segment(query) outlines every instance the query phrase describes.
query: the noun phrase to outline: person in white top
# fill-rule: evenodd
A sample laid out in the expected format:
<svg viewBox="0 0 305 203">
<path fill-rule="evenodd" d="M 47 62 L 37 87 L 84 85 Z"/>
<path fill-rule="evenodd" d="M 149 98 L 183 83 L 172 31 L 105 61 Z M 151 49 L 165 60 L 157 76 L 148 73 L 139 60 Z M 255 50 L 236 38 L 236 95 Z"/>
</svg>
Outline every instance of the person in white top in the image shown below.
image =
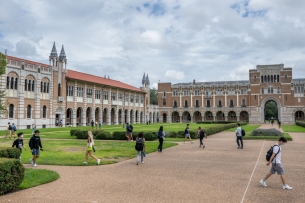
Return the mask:
<svg viewBox="0 0 305 203">
<path fill-rule="evenodd" d="M 279 140 L 279 141 L 273 148 L 273 153 L 271 157 L 269 162 L 265 165 L 269 166 L 272 161 L 272 165 L 270 171 L 266 175 L 260 182 L 262 185 L 262 186 L 266 187 L 267 186 L 266 181 L 269 177 L 277 172 L 277 174 L 281 176 L 281 178 L 283 185 L 283 189 L 287 189 L 290 190 L 293 188 L 286 184 L 286 179 L 284 169 L 281 163 L 281 159 L 282 147 L 287 143 L 287 139 L 285 137 L 281 137 Z"/>
</svg>

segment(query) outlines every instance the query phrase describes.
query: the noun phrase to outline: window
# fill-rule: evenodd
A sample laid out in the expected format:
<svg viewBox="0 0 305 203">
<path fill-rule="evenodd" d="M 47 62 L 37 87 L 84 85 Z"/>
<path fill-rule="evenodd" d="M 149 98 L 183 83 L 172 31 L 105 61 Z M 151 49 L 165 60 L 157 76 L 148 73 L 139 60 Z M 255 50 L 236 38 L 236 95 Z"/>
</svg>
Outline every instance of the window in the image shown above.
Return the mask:
<svg viewBox="0 0 305 203">
<path fill-rule="evenodd" d="M 27 91 L 27 85 L 28 87 L 27 83 L 27 79 L 25 79 L 25 91 Z"/>
<path fill-rule="evenodd" d="M 217 95 L 222 95 L 223 94 L 223 90 L 222 89 L 218 89 L 217 91 Z"/>
<path fill-rule="evenodd" d="M 145 103 L 144 102 L 144 97 L 142 96 L 141 95 L 140 100 L 141 104 Z"/>
<path fill-rule="evenodd" d="M 61 96 L 61 84 L 58 84 L 58 96 Z"/>
<path fill-rule="evenodd" d="M 178 96 L 178 91 L 176 90 L 173 91 L 173 96 Z"/>
<path fill-rule="evenodd" d="M 47 88 L 46 89 L 48 94 L 49 92 L 49 83 L 47 83 Z"/>
<path fill-rule="evenodd" d="M 195 95 L 200 95 L 200 90 L 195 90 Z"/>
<path fill-rule="evenodd" d="M 300 111 L 298 111 L 295 113 L 296 117 L 297 118 L 302 118 L 302 112 Z"/>
<path fill-rule="evenodd" d="M 18 78 L 15 78 L 15 88 L 17 91 L 18 87 Z"/>
<path fill-rule="evenodd" d="M 233 107 L 234 106 L 234 102 L 233 99 L 230 99 L 230 107 Z"/>
<path fill-rule="evenodd" d="M 128 102 L 129 100 L 129 96 L 127 95 L 125 95 L 125 102 Z"/>
<path fill-rule="evenodd" d="M 118 95 L 118 101 L 122 101 L 122 94 L 120 92 Z"/>
<path fill-rule="evenodd" d="M 163 106 L 166 106 L 166 100 L 163 100 Z"/>
<path fill-rule="evenodd" d="M 73 86 L 68 86 L 67 91 L 67 96 L 73 96 Z M 45 84 L 45 88 L 46 90 L 46 82 Z M 43 91 L 45 92 L 47 91 Z"/>
<path fill-rule="evenodd" d="M 47 108 L 46 106 L 43 106 L 43 118 L 46 118 L 46 114 Z"/>
<path fill-rule="evenodd" d="M 31 118 L 31 105 L 28 105 L 27 108 L 27 118 Z"/>
<path fill-rule="evenodd" d="M 264 81 L 264 76 L 261 76 L 261 83 L 265 82 Z"/>
<path fill-rule="evenodd" d="M 8 90 L 9 88 L 9 84 L 10 78 L 11 77 L 7 76 L 7 85 L 6 86 Z"/>
<path fill-rule="evenodd" d="M 14 118 L 14 106 L 15 105 L 11 104 L 9 106 L 9 118 Z"/>
<path fill-rule="evenodd" d="M 139 103 L 139 96 L 136 96 L 135 99 L 135 103 Z"/>
<path fill-rule="evenodd" d="M 130 97 L 130 102 L 133 103 L 134 101 L 134 96 L 132 94 Z"/>
<path fill-rule="evenodd" d="M 102 93 L 104 94 L 104 100 L 108 100 L 108 92 L 106 91 Z"/>
<path fill-rule="evenodd" d="M 245 89 L 241 89 L 241 94 L 244 94 L 242 95 L 247 94 L 247 90 Z"/>
<path fill-rule="evenodd" d="M 207 113 L 207 114 L 209 118 L 212 118 L 213 116 L 214 115 L 210 112 Z"/>
<path fill-rule="evenodd" d="M 255 75 L 254 78 L 254 82 L 256 82 L 257 77 Z"/>
<path fill-rule="evenodd" d="M 242 99 L 242 107 L 245 107 L 246 105 L 246 100 L 244 99 Z"/>
<path fill-rule="evenodd" d="M 262 86 L 261 90 L 261 93 L 264 94 L 264 88 Z"/>
<path fill-rule="evenodd" d="M 163 97 L 167 96 L 166 95 L 166 91 L 164 89 L 163 93 Z"/>
<path fill-rule="evenodd" d="M 285 80 L 287 80 L 287 74 L 284 75 Z"/>
<path fill-rule="evenodd" d="M 277 90 L 277 93 L 280 93 L 280 88 L 278 86 Z"/>
<path fill-rule="evenodd" d="M 196 107 L 199 107 L 199 100 L 196 100 L 195 103 Z"/>
<path fill-rule="evenodd" d="M 111 92 L 111 99 L 112 101 L 116 101 L 116 93 L 115 92 Z"/>
<path fill-rule="evenodd" d="M 98 100 L 101 98 L 100 95 L 100 90 L 96 90 L 95 93 L 95 99 L 99 99 Z"/>
<path fill-rule="evenodd" d="M 82 99 L 83 95 L 83 87 L 77 87 L 77 97 L 81 97 Z"/>
<path fill-rule="evenodd" d="M 210 100 L 207 100 L 207 107 L 210 107 Z"/>
<path fill-rule="evenodd" d="M 87 87 L 86 92 L 86 97 L 88 98 L 92 98 L 92 89 L 88 89 Z"/>
<path fill-rule="evenodd" d="M 184 90 L 184 96 L 188 96 L 189 95 L 189 91 L 188 90 Z"/>
<path fill-rule="evenodd" d="M 268 87 L 268 93 L 271 94 L 273 93 L 273 87 Z"/>
<path fill-rule="evenodd" d="M 35 87 L 34 89 L 35 83 L 35 81 L 32 81 L 32 89 L 33 93 L 34 91 Z"/>
<path fill-rule="evenodd" d="M 177 102 L 178 101 L 174 100 L 174 107 L 177 107 Z"/>
<path fill-rule="evenodd" d="M 188 101 L 186 99 L 184 103 L 185 105 L 183 106 L 188 107 Z"/>
<path fill-rule="evenodd" d="M 222 107 L 222 103 L 220 99 L 218 102 L 218 107 Z"/>
<path fill-rule="evenodd" d="M 234 95 L 235 94 L 235 90 L 233 89 L 229 89 L 228 92 L 229 95 Z"/>
<path fill-rule="evenodd" d="M 10 89 L 14 89 L 14 77 L 11 77 L 10 88 Z"/>
</svg>

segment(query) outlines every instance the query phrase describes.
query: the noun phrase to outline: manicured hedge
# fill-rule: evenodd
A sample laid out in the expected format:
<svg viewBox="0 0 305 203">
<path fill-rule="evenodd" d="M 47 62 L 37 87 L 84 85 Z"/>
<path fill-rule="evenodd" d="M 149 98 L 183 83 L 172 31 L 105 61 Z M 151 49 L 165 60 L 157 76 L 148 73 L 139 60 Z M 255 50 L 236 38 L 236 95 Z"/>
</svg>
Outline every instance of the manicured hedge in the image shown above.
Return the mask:
<svg viewBox="0 0 305 203">
<path fill-rule="evenodd" d="M 305 127 L 305 122 L 296 122 L 296 125 L 303 127 Z"/>
<path fill-rule="evenodd" d="M 20 150 L 16 148 L 0 148 L 0 157 L 6 158 L 10 158 L 19 159 L 20 155 Z"/>
<path fill-rule="evenodd" d="M 283 136 L 283 132 L 282 134 L 279 130 L 273 129 L 256 129 L 252 131 L 251 136 L 279 136 L 279 137 Z"/>
<path fill-rule="evenodd" d="M 200 121 L 195 123 L 200 124 L 224 124 L 237 123 L 236 121 L 232 122 L 233 121 Z"/>
<path fill-rule="evenodd" d="M 100 131 L 94 134 L 97 134 L 93 137 L 95 137 L 95 139 L 106 140 L 112 140 L 113 138 L 112 134 L 109 132 L 104 132 Z"/>
<path fill-rule="evenodd" d="M 72 136 L 76 136 L 76 133 L 79 131 L 83 131 L 80 129 L 72 129 L 74 130 L 70 130 L 70 135 Z M 93 136 L 95 136 L 100 132 L 105 130 L 99 129 L 93 129 L 92 131 L 91 129 Z M 87 130 L 86 132 L 88 132 Z"/>
<path fill-rule="evenodd" d="M 20 185 L 24 178 L 24 173 L 25 169 L 21 163 L 20 162 L 19 158 L 20 154 L 20 150 L 15 148 L 11 148 L 13 149 L 0 149 L 0 157 L 4 157 L 0 159 L 0 195 L 14 190 Z"/>
</svg>

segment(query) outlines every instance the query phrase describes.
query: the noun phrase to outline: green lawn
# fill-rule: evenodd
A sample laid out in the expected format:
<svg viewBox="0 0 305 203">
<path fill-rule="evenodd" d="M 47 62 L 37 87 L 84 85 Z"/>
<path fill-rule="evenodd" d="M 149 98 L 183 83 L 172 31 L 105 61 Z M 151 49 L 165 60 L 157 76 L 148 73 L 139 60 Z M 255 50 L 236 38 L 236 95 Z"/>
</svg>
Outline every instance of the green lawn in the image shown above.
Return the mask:
<svg viewBox="0 0 305 203">
<path fill-rule="evenodd" d="M 51 182 L 56 180 L 60 177 L 59 174 L 54 171 L 41 169 L 36 169 L 26 168 L 25 170 L 24 179 L 20 185 L 17 187 L 20 189 L 25 189 L 37 186 L 43 184 Z"/>
<path fill-rule="evenodd" d="M 256 125 L 248 124 L 250 125 L 241 126 L 243 130 L 244 129 L 247 135 L 248 134 L 249 134 L 254 130 L 260 127 L 262 125 Z M 232 128 L 225 131 L 226 132 L 235 132 L 236 128 Z"/>
<path fill-rule="evenodd" d="M 84 165 L 82 164 L 85 160 L 86 140 L 59 140 L 61 139 L 53 140 L 43 140 L 42 138 L 42 143 L 44 151 L 41 151 L 40 158 L 37 160 L 37 164 L 48 165 L 62 165 L 73 166 Z M 116 163 L 122 160 L 133 158 L 135 157 L 136 152 L 134 148 L 136 142 L 118 141 L 105 141 L 95 140 L 95 144 L 96 152 L 92 154 L 101 159 L 101 165 L 108 164 Z M 24 143 L 28 151 L 23 150 L 22 157 L 22 163 L 29 163 L 29 161 L 32 156 L 29 150 L 28 144 L 28 140 L 24 140 Z M 149 153 L 157 151 L 158 142 L 146 142 L 146 152 Z M 11 147 L 12 143 L 12 140 L 4 139 L 0 143 L 0 147 Z M 163 145 L 164 149 L 170 147 L 177 145 L 177 144 L 169 141 L 165 141 Z M 89 158 L 89 165 L 96 165 L 95 159 Z"/>
<path fill-rule="evenodd" d="M 282 128 L 284 132 L 303 132 L 303 133 L 305 132 L 305 128 L 300 126 L 294 125 L 282 125 L 281 128 Z"/>
</svg>

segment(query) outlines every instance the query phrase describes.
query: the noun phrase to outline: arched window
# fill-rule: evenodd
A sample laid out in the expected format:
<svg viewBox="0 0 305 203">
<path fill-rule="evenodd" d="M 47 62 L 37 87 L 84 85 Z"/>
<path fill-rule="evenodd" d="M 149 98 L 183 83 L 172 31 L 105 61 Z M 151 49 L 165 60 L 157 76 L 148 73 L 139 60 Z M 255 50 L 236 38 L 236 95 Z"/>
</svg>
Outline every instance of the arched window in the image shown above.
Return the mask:
<svg viewBox="0 0 305 203">
<path fill-rule="evenodd" d="M 188 102 L 189 101 L 185 100 L 185 107 L 188 107 Z"/>
<path fill-rule="evenodd" d="M 25 91 L 27 91 L 27 87 L 28 87 L 27 83 L 27 79 L 25 79 Z"/>
<path fill-rule="evenodd" d="M 254 82 L 256 82 L 256 78 L 258 77 L 254 76 Z"/>
<path fill-rule="evenodd" d="M 174 107 L 177 107 L 177 102 L 178 101 L 174 100 Z"/>
<path fill-rule="evenodd" d="M 207 100 L 207 107 L 210 107 L 210 100 Z"/>
<path fill-rule="evenodd" d="M 36 82 L 32 81 L 32 90 L 34 93 L 34 89 L 35 83 Z"/>
<path fill-rule="evenodd" d="M 46 106 L 43 106 L 43 116 L 42 114 L 43 118 L 46 118 L 46 114 L 47 108 Z"/>
<path fill-rule="evenodd" d="M 61 84 L 58 84 L 58 96 L 61 96 Z"/>
<path fill-rule="evenodd" d="M 49 93 L 49 83 L 47 83 L 47 93 Z"/>
<path fill-rule="evenodd" d="M 11 104 L 9 106 L 9 118 L 14 118 L 14 106 L 15 105 Z"/>
<path fill-rule="evenodd" d="M 163 94 L 164 98 L 166 95 L 166 91 L 164 89 Z"/>
<path fill-rule="evenodd" d="M 31 118 L 31 105 L 28 105 L 27 108 L 27 118 Z"/>
<path fill-rule="evenodd" d="M 14 77 L 11 77 L 10 85 L 10 89 L 14 89 Z"/>
<path fill-rule="evenodd" d="M 233 99 L 230 99 L 230 107 L 233 107 L 234 106 L 234 102 Z"/>
<path fill-rule="evenodd" d="M 28 83 L 28 91 L 31 91 L 31 80 L 29 80 Z"/>
<path fill-rule="evenodd" d="M 7 89 L 9 89 L 10 79 L 9 75 L 8 77 L 7 75 L 7 86 L 6 84 Z"/>
<path fill-rule="evenodd" d="M 46 93 L 47 91 L 47 89 L 46 82 L 44 82 L 43 92 Z"/>
<path fill-rule="evenodd" d="M 18 78 L 15 78 L 15 88 L 17 91 L 18 87 Z"/>
<path fill-rule="evenodd" d="M 222 103 L 220 99 L 218 102 L 218 107 L 222 107 Z"/>
</svg>

